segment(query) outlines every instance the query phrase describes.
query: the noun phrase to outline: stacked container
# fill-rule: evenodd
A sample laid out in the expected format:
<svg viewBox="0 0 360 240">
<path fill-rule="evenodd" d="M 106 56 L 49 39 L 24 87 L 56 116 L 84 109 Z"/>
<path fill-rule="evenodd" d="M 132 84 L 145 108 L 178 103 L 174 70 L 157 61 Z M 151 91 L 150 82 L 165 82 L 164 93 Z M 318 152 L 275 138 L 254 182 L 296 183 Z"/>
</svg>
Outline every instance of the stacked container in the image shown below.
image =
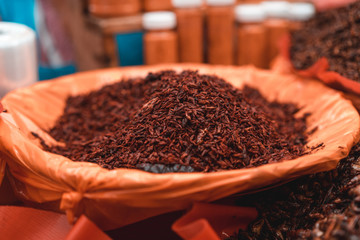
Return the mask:
<svg viewBox="0 0 360 240">
<path fill-rule="evenodd" d="M 204 19 L 203 12 L 202 8 L 203 2 L 202 0 L 173 0 L 172 2 L 174 7 L 177 18 L 177 29 L 179 40 L 179 57 L 180 62 L 187 62 L 202 63 L 204 60 L 203 48 L 204 44 Z"/>
<path fill-rule="evenodd" d="M 207 8 L 206 20 L 207 28 L 207 43 L 208 63 L 215 64 L 224 64 L 229 65 L 234 63 L 234 8 L 235 0 L 207 0 L 206 2 L 208 7 Z"/>
<path fill-rule="evenodd" d="M 267 57 L 269 63 L 278 55 L 279 43 L 280 38 L 288 33 L 289 25 L 288 16 L 289 18 L 289 3 L 285 1 L 265 1 L 261 3 L 261 4 L 265 11 L 267 18 L 264 24 L 267 30 L 267 40 L 268 50 Z"/>
<path fill-rule="evenodd" d="M 173 12 L 165 11 L 160 11 L 158 12 L 151 12 L 143 14 L 143 27 L 146 31 L 144 38 L 144 55 L 145 64 L 172 63 L 178 62 L 178 43 L 177 34 L 175 30 L 176 26 L 176 17 Z"/>
<path fill-rule="evenodd" d="M 315 14 L 314 4 L 307 2 L 271 1 L 251 0 L 132 0 L 102 0 L 89 0 L 90 13 L 101 17 L 119 16 L 112 21 L 100 20 L 100 26 L 106 26 L 111 29 L 121 29 L 115 26 L 122 24 L 126 28 L 129 21 L 138 21 L 139 28 L 108 34 L 104 38 L 105 46 L 108 53 L 116 51 L 113 34 L 116 34 L 117 43 L 121 65 L 128 65 L 141 64 L 141 61 L 128 61 L 125 55 L 130 55 L 128 46 L 132 46 L 133 52 L 140 52 L 139 56 L 144 55 L 145 64 L 172 62 L 186 62 L 231 65 L 235 64 L 239 65 L 252 64 L 260 68 L 268 68 L 271 62 L 279 53 L 279 42 L 282 36 L 286 35 L 289 31 L 301 28 L 302 22 L 307 20 Z M 144 45 L 140 47 L 143 30 L 145 30 L 143 41 Z M 174 12 L 162 12 L 158 10 L 171 10 Z M 141 19 L 143 15 L 143 29 L 141 30 Z M 242 3 L 236 8 L 235 3 Z M 135 36 L 137 45 L 133 44 Z M 136 14 L 131 16 L 123 15 Z M 146 12 L 141 14 L 141 10 Z"/>
<path fill-rule="evenodd" d="M 237 51 L 237 64 L 239 65 L 252 64 L 260 68 L 264 68 L 267 66 L 266 49 L 266 29 L 263 24 L 266 17 L 265 13 L 263 9 L 260 5 L 256 4 L 243 4 L 235 7 L 235 16 L 238 23 L 237 30 L 237 45 L 236 43 Z"/>
</svg>

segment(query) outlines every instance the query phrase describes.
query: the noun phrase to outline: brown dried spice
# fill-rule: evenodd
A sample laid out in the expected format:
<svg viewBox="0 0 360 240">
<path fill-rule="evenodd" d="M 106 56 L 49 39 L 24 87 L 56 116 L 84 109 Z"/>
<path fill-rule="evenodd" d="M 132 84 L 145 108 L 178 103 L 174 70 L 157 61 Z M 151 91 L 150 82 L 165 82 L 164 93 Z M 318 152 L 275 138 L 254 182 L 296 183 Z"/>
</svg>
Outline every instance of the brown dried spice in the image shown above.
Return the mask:
<svg viewBox="0 0 360 240">
<path fill-rule="evenodd" d="M 301 30 L 296 31 L 292 33 L 292 44 L 290 52 L 292 63 L 296 69 L 306 69 L 315 63 L 319 58 L 324 57 L 328 59 L 331 71 L 338 72 L 343 76 L 360 82 L 360 1 L 356 2 L 345 7 L 334 9 L 319 13 L 312 19 L 306 22 Z"/>
<path fill-rule="evenodd" d="M 247 196 L 238 200 L 238 204 L 242 206 L 255 206 L 259 212 L 259 216 L 257 220 L 251 224 L 245 232 L 241 230 L 238 234 L 228 239 L 243 239 L 241 240 L 263 239 L 360 239 L 360 144 L 356 144 L 351 151 L 348 157 L 341 160 L 336 170 L 306 176 L 279 187 L 259 193 Z"/>
<path fill-rule="evenodd" d="M 301 118 L 295 118 L 294 114 L 300 109 L 291 104 L 268 103 L 256 90 L 246 87 L 241 91 L 216 76 L 200 75 L 196 72 L 188 71 L 177 74 L 171 70 L 158 73 L 151 73 L 144 79 L 125 80 L 105 87 L 89 94 L 69 98 L 63 114 L 49 132 L 56 140 L 66 142 L 65 147 L 43 145 L 46 150 L 66 156 L 75 161 L 85 161 L 97 163 L 104 168 L 138 168 L 153 172 L 187 172 L 198 171 L 207 172 L 257 166 L 283 160 L 289 160 L 307 153 L 305 146 L 307 137 L 306 130 L 306 115 Z"/>
</svg>

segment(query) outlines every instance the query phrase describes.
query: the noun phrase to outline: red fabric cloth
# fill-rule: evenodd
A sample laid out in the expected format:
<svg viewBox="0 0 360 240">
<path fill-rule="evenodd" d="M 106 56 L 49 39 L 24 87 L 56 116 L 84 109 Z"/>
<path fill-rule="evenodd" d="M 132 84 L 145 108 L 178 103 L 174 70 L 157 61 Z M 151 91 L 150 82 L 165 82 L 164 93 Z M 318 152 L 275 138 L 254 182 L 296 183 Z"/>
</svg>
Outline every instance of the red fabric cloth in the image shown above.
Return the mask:
<svg viewBox="0 0 360 240">
<path fill-rule="evenodd" d="M 107 235 L 85 216 L 83 215 L 78 219 L 74 226 L 71 225 L 64 214 L 24 207 L 14 206 L 0 206 L 0 235 L 2 239 L 16 239 L 39 240 L 43 239 L 52 240 L 58 239 L 75 240 L 85 240 L 89 239 L 106 240 L 112 239 Z M 187 240 L 218 240 L 222 237 L 230 236 L 239 230 L 239 228 L 244 229 L 257 217 L 257 212 L 254 208 L 230 206 L 204 203 L 196 203 L 192 209 L 173 224 L 172 228 L 178 235 Z M 122 228 L 127 232 L 125 235 L 134 237 L 137 239 L 134 230 L 141 230 L 141 239 L 148 237 L 150 232 L 140 223 L 136 223 L 132 229 L 127 227 Z M 115 232 L 111 235 L 121 239 L 125 234 L 120 229 L 113 231 Z M 161 220 L 171 219 L 172 214 L 168 214 L 156 218 L 163 224 Z M 173 214 L 173 216 L 178 217 L 179 213 Z M 149 221 L 143 221 L 148 225 Z M 163 236 L 161 233 L 156 236 Z M 152 236 L 157 235 L 152 232 Z"/>
<path fill-rule="evenodd" d="M 104 233 L 93 223 L 83 215 L 79 219 L 74 226 L 70 225 L 65 215 L 63 214 L 47 211 L 30 208 L 14 206 L 0 206 L 0 233 L 1 239 L 14 239 L 19 240 L 23 239 L 30 240 L 39 240 L 43 239 L 50 240 L 57 240 L 61 239 L 72 240 L 86 240 L 90 239 L 105 240 L 110 240 L 110 238 Z"/>
<path fill-rule="evenodd" d="M 173 224 L 172 229 L 185 240 L 200 240 L 204 239 L 211 240 L 220 240 L 220 237 L 227 237 L 232 235 L 240 229 L 246 229 L 249 223 L 255 220 L 257 216 L 256 208 L 219 205 L 203 203 L 196 203 L 190 211 Z"/>
</svg>

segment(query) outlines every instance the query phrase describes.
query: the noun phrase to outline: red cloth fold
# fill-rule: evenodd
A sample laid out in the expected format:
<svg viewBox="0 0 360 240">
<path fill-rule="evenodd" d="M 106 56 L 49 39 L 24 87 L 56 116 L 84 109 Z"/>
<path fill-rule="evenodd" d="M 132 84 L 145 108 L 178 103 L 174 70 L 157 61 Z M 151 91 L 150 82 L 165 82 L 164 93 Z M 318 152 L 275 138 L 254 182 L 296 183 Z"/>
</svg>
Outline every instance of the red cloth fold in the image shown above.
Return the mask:
<svg viewBox="0 0 360 240">
<path fill-rule="evenodd" d="M 91 221 L 84 215 L 82 215 L 78 220 L 66 237 L 66 240 L 86 240 L 90 239 L 103 240 L 110 240 L 112 239 L 108 236 L 102 231 Z"/>
<path fill-rule="evenodd" d="M 240 229 L 246 229 L 249 223 L 255 220 L 257 216 L 256 208 L 219 205 L 202 203 L 196 203 L 190 211 L 173 224 L 172 228 L 178 235 L 187 240 L 219 240 L 221 236 L 230 236 Z"/>
<path fill-rule="evenodd" d="M 84 215 L 80 217 L 74 226 L 68 223 L 66 216 L 63 214 L 47 211 L 24 207 L 14 206 L 0 206 L 0 233 L 1 239 L 16 239 L 39 240 L 43 239 L 52 240 L 64 239 L 69 240 L 85 240 L 89 239 L 106 240 L 112 239 L 100 229 Z M 187 240 L 219 240 L 221 236 L 229 236 L 236 232 L 240 228 L 245 230 L 249 223 L 255 220 L 257 216 L 257 212 L 254 208 L 230 206 L 201 203 L 196 203 L 189 212 L 179 219 L 173 224 L 172 228 L 178 235 Z"/>
<path fill-rule="evenodd" d="M 110 240 L 110 238 L 104 233 L 93 223 L 83 215 L 79 219 L 75 225 L 73 226 L 69 224 L 65 215 L 63 214 L 47 211 L 24 207 L 12 206 L 0 206 L 0 239 L 14 239 L 19 240 L 23 239 L 30 240 L 39 240 L 43 239 L 50 240 L 58 240 L 62 239 L 71 240 L 75 239 L 80 240 L 96 239 L 99 240 Z"/>
</svg>

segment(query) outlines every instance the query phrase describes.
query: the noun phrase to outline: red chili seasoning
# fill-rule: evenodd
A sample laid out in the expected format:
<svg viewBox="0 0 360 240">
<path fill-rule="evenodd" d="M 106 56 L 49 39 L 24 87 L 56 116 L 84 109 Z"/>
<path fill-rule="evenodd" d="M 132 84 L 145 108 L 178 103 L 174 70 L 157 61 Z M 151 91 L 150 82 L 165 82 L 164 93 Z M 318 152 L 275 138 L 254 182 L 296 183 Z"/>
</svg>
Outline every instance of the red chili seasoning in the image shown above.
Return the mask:
<svg viewBox="0 0 360 240">
<path fill-rule="evenodd" d="M 246 87 L 241 91 L 217 76 L 201 75 L 196 72 L 187 71 L 177 74 L 171 70 L 158 73 L 151 73 L 143 79 L 124 80 L 86 95 L 69 97 L 63 114 L 49 132 L 56 140 L 65 142 L 66 147 L 44 146 L 48 150 L 65 156 L 75 161 L 85 161 L 97 163 L 104 168 L 138 168 L 154 172 L 200 171 L 205 172 L 252 167 L 283 160 L 289 160 L 306 153 L 306 116 L 295 118 L 294 114 L 299 110 L 295 105 L 267 102 L 257 90 Z"/>
</svg>

